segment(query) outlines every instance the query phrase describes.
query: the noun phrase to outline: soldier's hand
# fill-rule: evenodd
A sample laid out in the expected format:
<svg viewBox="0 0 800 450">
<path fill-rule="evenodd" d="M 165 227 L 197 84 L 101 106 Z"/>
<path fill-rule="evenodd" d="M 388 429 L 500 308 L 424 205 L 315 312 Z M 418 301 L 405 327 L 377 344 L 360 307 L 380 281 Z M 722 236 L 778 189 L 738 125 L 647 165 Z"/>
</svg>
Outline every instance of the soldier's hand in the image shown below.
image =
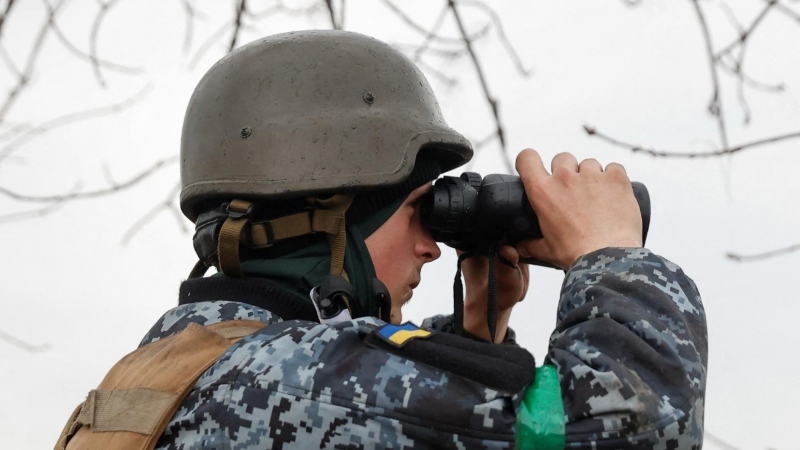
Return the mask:
<svg viewBox="0 0 800 450">
<path fill-rule="evenodd" d="M 498 257 L 496 263 L 498 316 L 497 320 L 495 341 L 501 343 L 506 333 L 508 322 L 513 306 L 524 298 L 527 292 L 529 280 L 529 274 L 528 265 L 519 263 L 520 256 L 515 248 L 510 246 L 502 246 L 499 252 L 507 261 L 517 267 L 511 267 L 502 262 Z M 462 267 L 466 290 L 466 295 L 464 307 L 464 325 L 465 331 L 490 341 L 487 317 L 489 262 L 488 257 L 482 256 L 474 256 L 463 260 Z"/>
<path fill-rule="evenodd" d="M 599 249 L 609 247 L 642 247 L 642 218 L 628 176 L 622 165 L 611 163 L 604 169 L 597 160 L 587 159 L 579 164 L 574 156 L 568 153 L 560 153 L 554 157 L 551 166 L 551 174 L 547 172 L 538 153 L 531 149 L 526 149 L 516 158 L 516 168 L 521 177 L 529 200 L 538 217 L 543 238 L 523 241 L 517 245 L 518 252 L 524 257 L 532 257 L 549 262 L 566 270 L 581 256 Z"/>
</svg>

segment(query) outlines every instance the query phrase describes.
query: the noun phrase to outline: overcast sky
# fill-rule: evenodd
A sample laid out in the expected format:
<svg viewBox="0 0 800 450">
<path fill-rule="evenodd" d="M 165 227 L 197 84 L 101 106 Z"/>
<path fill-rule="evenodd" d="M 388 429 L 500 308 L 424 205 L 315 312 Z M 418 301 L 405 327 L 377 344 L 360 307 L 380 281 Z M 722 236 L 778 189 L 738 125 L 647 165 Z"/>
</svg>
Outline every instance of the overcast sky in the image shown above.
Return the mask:
<svg viewBox="0 0 800 450">
<path fill-rule="evenodd" d="M 548 160 L 561 151 L 625 165 L 631 178 L 647 184 L 654 208 L 647 247 L 681 266 L 698 284 L 707 310 L 710 342 L 705 429 L 741 449 L 797 449 L 793 426 L 800 394 L 800 334 L 796 330 L 800 309 L 795 288 L 800 252 L 752 264 L 725 260 L 725 251 L 755 253 L 800 242 L 798 139 L 747 151 L 727 159 L 669 160 L 636 155 L 587 136 L 581 129 L 585 123 L 624 141 L 678 151 L 709 151 L 719 144 L 717 128 L 705 109 L 711 96 L 710 74 L 699 24 L 689 0 L 647 0 L 633 10 L 620 1 L 572 1 L 551 2 L 509 1 L 495 4 L 508 38 L 533 76 L 519 76 L 495 29 L 475 44 L 493 92 L 499 98 L 510 154 L 532 146 Z M 178 166 L 172 163 L 138 186 L 110 197 L 67 203 L 48 217 L 0 223 L 2 238 L 0 331 L 46 349 L 33 354 L 0 339 L 0 381 L 3 448 L 50 448 L 70 413 L 121 356 L 133 350 L 156 319 L 176 303 L 177 288 L 196 260 L 187 223 L 164 211 L 123 246 L 125 233 L 157 204 L 168 199 L 178 179 Z M 119 102 L 145 89 L 147 96 L 124 112 L 43 132 L 0 165 L 0 186 L 33 196 L 107 187 L 110 179 L 123 182 L 159 160 L 178 154 L 182 116 L 194 86 L 206 69 L 224 54 L 231 39 L 228 33 L 197 58 L 197 51 L 231 14 L 226 2 L 202 2 L 197 8 L 206 14 L 195 25 L 191 50 L 184 53 L 185 17 L 180 2 L 120 1 L 109 13 L 99 33 L 98 54 L 109 61 L 145 68 L 139 76 L 102 71 L 107 87 L 99 88 L 90 65 L 75 57 L 51 35 L 45 43 L 30 86 L 5 119 L 12 123 L 39 123 L 61 115 Z M 750 42 L 746 66 L 751 77 L 770 83 L 785 83 L 787 91 L 779 95 L 745 90 L 753 121 L 745 127 L 733 77 L 722 76 L 723 104 L 733 144 L 800 130 L 800 25 L 772 12 Z M 478 141 L 490 133 L 493 123 L 469 59 L 425 58 L 427 64 L 459 80 L 452 87 L 427 70 L 449 125 Z M 521 343 L 542 362 L 553 326 L 562 273 L 534 267 L 529 294 L 511 318 Z M 441 259 L 423 270 L 423 280 L 403 315 L 417 322 L 432 314 L 451 311 L 455 253 L 446 249 Z M 417 45 L 424 40 L 378 1 L 349 0 L 345 27 L 399 45 Z M 12 60 L 21 66 L 44 16 L 41 2 L 19 1 L 3 28 L 3 44 Z M 58 21 L 64 33 L 76 46 L 87 50 L 96 2 L 68 3 Z M 242 44 L 264 35 L 297 29 L 330 27 L 323 11 L 308 17 L 273 16 L 253 25 L 239 38 Z M 717 49 L 737 36 L 720 1 L 703 1 Z M 505 171 L 496 142 L 480 150 L 470 168 L 485 174 Z M 440 9 L 429 1 L 402 2 L 404 10 L 426 27 L 432 25 Z M 738 0 L 726 2 L 735 16 L 749 24 L 765 2 Z M 487 16 L 465 4 L 463 9 L 468 28 L 476 30 L 490 22 Z M 0 215 L 34 209 L 43 205 L 19 203 L 0 197 Z M 1 70 L 2 90 L 13 84 L 9 74 Z M 442 33 L 456 35 L 449 19 Z M 726 448 L 707 438 L 707 448 Z"/>
</svg>

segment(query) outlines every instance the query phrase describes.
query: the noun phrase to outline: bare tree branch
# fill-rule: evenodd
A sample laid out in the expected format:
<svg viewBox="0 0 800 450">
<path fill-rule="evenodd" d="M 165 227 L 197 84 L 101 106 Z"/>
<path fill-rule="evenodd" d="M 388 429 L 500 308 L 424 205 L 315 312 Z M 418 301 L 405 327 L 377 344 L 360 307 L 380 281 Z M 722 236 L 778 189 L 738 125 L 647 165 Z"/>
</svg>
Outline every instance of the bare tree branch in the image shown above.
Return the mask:
<svg viewBox="0 0 800 450">
<path fill-rule="evenodd" d="M 587 134 L 598 138 L 615 146 L 629 150 L 635 153 L 642 153 L 656 157 L 686 158 L 690 159 L 695 158 L 700 158 L 717 157 L 737 153 L 749 149 L 786 140 L 800 138 L 800 132 L 796 132 L 767 138 L 750 142 L 736 146 L 715 151 L 691 153 L 692 152 L 678 152 L 650 149 L 642 146 L 621 141 L 599 132 L 593 127 L 589 125 L 584 125 L 584 129 Z"/>
<path fill-rule="evenodd" d="M 13 75 L 18 78 L 23 75 L 19 68 L 16 65 L 13 60 L 8 53 L 4 46 L 0 42 L 0 57 L 3 61 L 6 66 Z"/>
<path fill-rule="evenodd" d="M 447 5 L 441 9 L 441 10 L 434 24 L 429 31 L 428 31 L 422 44 L 415 50 L 413 58 L 413 62 L 419 62 L 423 53 L 429 48 L 431 43 L 434 39 L 442 25 L 449 9 Z"/>
<path fill-rule="evenodd" d="M 188 65 L 190 69 L 194 69 L 201 59 L 214 43 L 220 39 L 224 35 L 228 28 L 234 24 L 232 22 L 226 21 L 213 33 L 209 36 L 199 48 L 195 54 L 195 55 L 190 61 Z"/>
<path fill-rule="evenodd" d="M 792 9 L 780 3 L 776 3 L 776 10 L 780 12 L 786 16 L 800 23 L 800 14 Z M 767 1 L 773 1 L 771 0 L 764 0 Z"/>
<path fill-rule="evenodd" d="M 16 222 L 28 219 L 39 218 L 47 216 L 62 208 L 65 202 L 54 202 L 52 204 L 36 209 L 0 215 L 0 224 L 12 222 Z"/>
<path fill-rule="evenodd" d="M 766 5 L 747 28 L 742 27 L 727 4 L 723 3 L 723 10 L 727 13 L 735 27 L 739 30 L 739 37 L 721 50 L 716 54 L 715 59 L 718 65 L 733 74 L 737 79 L 737 97 L 744 113 L 744 123 L 749 124 L 751 117 L 751 110 L 745 96 L 744 87 L 746 84 L 751 85 L 753 80 L 749 78 L 746 78 L 743 66 L 747 48 L 748 38 L 753 35 L 758 26 L 762 23 L 768 12 L 777 4 L 777 0 L 768 0 Z M 768 89 L 767 92 L 780 92 L 782 89 Z M 737 56 L 733 56 L 733 51 L 738 47 L 739 52 Z M 725 62 L 725 58 L 733 59 L 732 63 Z M 764 86 L 761 82 L 756 84 Z"/>
<path fill-rule="evenodd" d="M 514 47 L 506 36 L 504 27 L 497 12 L 490 7 L 485 2 L 474 0 L 459 0 L 459 3 L 474 6 L 482 10 L 485 14 L 489 16 L 493 23 L 503 46 L 504 47 L 514 63 L 517 70 L 522 76 L 527 77 L 531 75 L 532 71 L 525 67 L 515 48 Z"/>
<path fill-rule="evenodd" d="M 472 60 L 477 73 L 486 99 L 492 111 L 495 120 L 497 137 L 500 143 L 502 154 L 502 159 L 505 164 L 508 173 L 512 173 L 513 169 L 513 165 L 508 158 L 502 123 L 499 116 L 498 103 L 496 99 L 491 95 L 482 67 L 472 47 L 472 43 L 458 12 L 454 0 L 448 0 L 448 4 L 452 11 L 465 45 Z"/>
<path fill-rule="evenodd" d="M 412 29 L 424 35 L 431 40 L 441 43 L 450 44 L 463 44 L 463 39 L 459 37 L 448 37 L 436 35 L 430 36 L 430 31 L 416 22 L 406 14 L 390 0 L 383 0 L 383 3 L 387 5 L 396 15 Z M 473 41 L 486 35 L 492 26 L 486 25 L 468 38 Z"/>
<path fill-rule="evenodd" d="M 737 70 L 736 61 L 732 62 L 732 63 L 723 58 L 718 61 L 718 66 L 730 74 L 739 77 L 744 84 L 753 89 L 769 93 L 780 93 L 785 91 L 786 87 L 784 83 L 773 84 L 769 84 L 758 81 L 749 76 L 742 70 Z"/>
<path fill-rule="evenodd" d="M 704 432 L 704 438 L 708 440 L 718 446 L 723 448 L 725 450 L 738 450 L 740 449 L 728 443 L 715 435 L 711 433 L 706 429 Z"/>
<path fill-rule="evenodd" d="M 63 0 L 59 0 L 49 11 L 49 13 L 32 46 L 27 59 L 24 69 L 20 72 L 17 83 L 9 92 L 5 100 L 0 108 L 0 121 L 3 121 L 19 95 L 27 86 L 33 71 L 45 39 L 50 29 L 50 22 L 63 4 Z"/>
<path fill-rule="evenodd" d="M 424 54 L 427 55 L 439 57 L 448 60 L 453 60 L 468 55 L 468 50 L 464 47 L 450 49 L 446 48 L 429 46 L 424 50 Z M 411 52 L 416 52 L 419 47 L 419 45 L 399 43 L 392 43 L 392 46 L 402 51 Z"/>
<path fill-rule="evenodd" d="M 734 261 L 741 262 L 749 262 L 762 260 L 784 255 L 794 252 L 800 251 L 800 243 L 778 249 L 761 253 L 750 255 L 744 255 L 732 252 L 727 252 L 726 257 Z"/>
<path fill-rule="evenodd" d="M 100 8 L 93 23 L 90 36 L 90 50 L 89 54 L 95 76 L 98 82 L 102 87 L 106 87 L 106 83 L 102 76 L 100 69 L 100 61 L 97 55 L 97 44 L 100 27 L 109 10 L 119 2 L 119 0 L 110 0 L 107 2 L 100 2 Z M 51 22 L 53 16 L 51 14 Z"/>
<path fill-rule="evenodd" d="M 29 142 L 54 129 L 67 125 L 112 114 L 117 114 L 131 107 L 143 99 L 150 92 L 152 85 L 148 85 L 131 97 L 119 103 L 68 114 L 51 119 L 35 126 L 25 125 L 16 135 L 16 137 L 0 149 L 0 163 L 2 163 L 14 152 Z M 1 141 L 5 134 L 0 137 Z"/>
<path fill-rule="evenodd" d="M 152 165 L 126 181 L 106 188 L 83 192 L 76 192 L 65 194 L 61 194 L 42 196 L 38 196 L 22 194 L 0 186 L 0 194 L 18 201 L 36 203 L 47 203 L 71 201 L 102 197 L 130 188 L 136 185 L 149 177 L 161 169 L 175 163 L 180 159 L 177 155 L 172 157 L 161 159 L 157 161 Z"/>
<path fill-rule="evenodd" d="M 383 3 L 390 9 L 404 22 L 411 28 L 427 37 L 429 35 L 429 31 L 424 27 L 420 25 L 416 22 L 398 7 L 390 0 L 383 0 Z M 453 43 L 462 43 L 462 38 L 444 37 L 435 35 L 430 37 L 430 39 L 438 41 Z"/>
<path fill-rule="evenodd" d="M 172 212 L 181 231 L 186 233 L 188 230 L 184 221 L 184 217 L 175 205 L 175 201 L 181 189 L 181 184 L 177 183 L 170 191 L 166 198 L 161 202 L 156 205 L 146 214 L 134 223 L 125 233 L 121 240 L 122 246 L 126 245 L 148 224 L 153 220 L 162 212 L 166 210 Z"/>
<path fill-rule="evenodd" d="M 292 16 L 310 15 L 314 14 L 323 7 L 322 3 L 315 1 L 306 6 L 298 7 L 299 8 L 287 7 L 281 0 L 276 4 L 268 7 L 261 11 L 255 13 L 251 12 L 245 12 L 251 19 L 258 20 L 271 16 L 278 13 L 286 14 Z"/>
<path fill-rule="evenodd" d="M 116 63 L 103 60 L 84 52 L 78 48 L 70 41 L 65 36 L 58 25 L 54 15 L 50 15 L 51 18 L 49 22 L 51 28 L 58 39 L 67 49 L 80 59 L 90 62 L 91 64 L 101 66 L 106 69 L 126 74 L 139 74 L 143 72 L 143 67 L 131 67 Z M 42 0 L 46 8 L 52 9 L 48 0 Z"/>
<path fill-rule="evenodd" d="M 446 74 L 427 63 L 423 59 L 416 62 L 420 67 L 424 69 L 428 74 L 432 75 L 441 82 L 448 88 L 452 87 L 458 83 L 458 81 L 456 78 L 448 76 Z"/>
<path fill-rule="evenodd" d="M 2 33 L 2 29 L 6 19 L 10 13 L 11 10 L 15 3 L 15 0 L 8 0 L 8 2 L 6 5 L 5 12 L 4 10 L 1 16 L 0 14 L 0 34 Z"/>
<path fill-rule="evenodd" d="M 336 30 L 340 30 L 341 28 L 340 24 L 337 21 L 332 0 L 324 0 L 328 11 L 329 11 L 332 28 Z"/>
<path fill-rule="evenodd" d="M 194 21 L 196 17 L 201 17 L 205 19 L 206 15 L 201 13 L 192 5 L 191 0 L 181 0 L 185 13 L 186 20 L 185 25 L 185 33 L 183 47 L 183 53 L 186 54 L 190 51 L 194 34 Z"/>
<path fill-rule="evenodd" d="M 36 353 L 44 351 L 50 347 L 47 344 L 35 345 L 29 343 L 13 336 L 1 330 L 0 331 L 0 340 L 1 340 L 14 346 L 31 353 Z"/>
<path fill-rule="evenodd" d="M 246 10 L 246 0 L 237 0 L 236 10 L 235 11 L 234 26 L 232 38 L 230 46 L 228 51 L 232 51 L 236 46 L 237 40 L 240 30 L 242 26 L 242 19 L 243 15 Z"/>
<path fill-rule="evenodd" d="M 720 136 L 721 148 L 728 148 L 728 139 L 722 106 L 719 84 L 716 68 L 716 61 L 709 29 L 706 22 L 704 14 L 699 4 L 699 0 L 692 0 L 699 21 L 702 29 L 711 75 L 713 90 L 712 98 L 709 103 L 708 110 L 717 120 Z"/>
</svg>

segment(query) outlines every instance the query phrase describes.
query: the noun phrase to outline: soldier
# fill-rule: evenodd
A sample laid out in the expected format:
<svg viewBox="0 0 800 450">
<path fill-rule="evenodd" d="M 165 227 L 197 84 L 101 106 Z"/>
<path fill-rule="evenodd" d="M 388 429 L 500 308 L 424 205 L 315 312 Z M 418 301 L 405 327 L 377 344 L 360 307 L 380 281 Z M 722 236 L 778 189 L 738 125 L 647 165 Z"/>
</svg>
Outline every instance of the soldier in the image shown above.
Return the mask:
<svg viewBox="0 0 800 450">
<path fill-rule="evenodd" d="M 492 343 L 486 313 L 488 258 L 475 257 L 464 260 L 466 292 L 462 331 L 445 315 L 425 321 L 422 328 L 402 323 L 401 306 L 411 298 L 423 265 L 440 257 L 440 250 L 422 223 L 419 203 L 436 177 L 467 162 L 473 154 L 469 142 L 446 125 L 427 81 L 411 61 L 386 44 L 358 34 L 336 31 L 306 31 L 271 36 L 235 50 L 212 67 L 197 86 L 187 109 L 181 142 L 182 210 L 197 225 L 193 243 L 201 261 L 180 289 L 179 306 L 168 311 L 143 338 L 139 349 L 122 359 L 68 421 L 57 448 L 261 449 L 356 448 L 558 448 L 701 448 L 707 353 L 705 315 L 696 286 L 678 266 L 642 248 L 641 219 L 625 169 L 616 163 L 603 167 L 593 159 L 580 162 L 567 152 L 554 157 L 549 174 L 535 150 L 524 150 L 516 165 L 545 237 L 500 250 L 508 265 L 497 265 L 497 332 Z M 566 271 L 549 351 L 542 367 L 536 368 L 531 354 L 517 346 L 507 324 L 513 306 L 526 295 L 529 274 L 519 255 L 545 260 Z M 217 276 L 201 277 L 210 265 L 219 269 Z"/>
</svg>

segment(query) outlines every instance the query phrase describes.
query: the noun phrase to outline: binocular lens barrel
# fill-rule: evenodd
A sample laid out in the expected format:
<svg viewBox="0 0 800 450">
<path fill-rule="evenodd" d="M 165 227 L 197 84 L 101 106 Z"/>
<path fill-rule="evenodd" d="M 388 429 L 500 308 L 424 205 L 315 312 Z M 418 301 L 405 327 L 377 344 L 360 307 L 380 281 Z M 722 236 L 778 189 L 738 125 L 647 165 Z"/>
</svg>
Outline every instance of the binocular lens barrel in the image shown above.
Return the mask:
<svg viewBox="0 0 800 450">
<path fill-rule="evenodd" d="M 459 177 L 443 177 L 437 180 L 433 188 L 422 201 L 422 217 L 424 225 L 430 229 L 435 240 L 463 251 L 487 250 L 497 243 L 515 245 L 521 240 L 542 237 L 537 217 L 528 200 L 523 184 L 518 176 L 502 174 L 491 174 L 483 178 L 477 173 L 465 172 Z M 634 182 L 632 187 L 639 206 L 643 221 L 643 242 L 647 235 L 650 219 L 650 201 L 648 191 L 642 183 Z"/>
</svg>

